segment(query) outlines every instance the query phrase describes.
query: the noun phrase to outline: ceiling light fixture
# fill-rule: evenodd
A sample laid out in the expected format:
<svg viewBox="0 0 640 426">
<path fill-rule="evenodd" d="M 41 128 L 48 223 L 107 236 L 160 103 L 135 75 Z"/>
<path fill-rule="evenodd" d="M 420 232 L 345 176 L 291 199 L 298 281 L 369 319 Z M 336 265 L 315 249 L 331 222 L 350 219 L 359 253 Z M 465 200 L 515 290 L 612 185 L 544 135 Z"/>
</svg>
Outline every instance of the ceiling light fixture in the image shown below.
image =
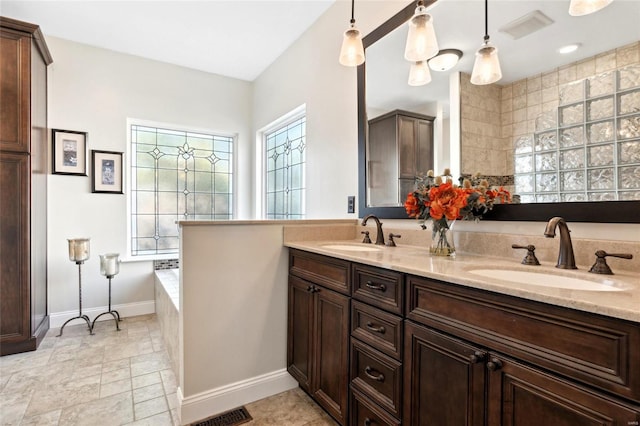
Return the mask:
<svg viewBox="0 0 640 426">
<path fill-rule="evenodd" d="M 598 11 L 609 5 L 613 0 L 571 0 L 569 8 L 569 14 L 572 16 L 582 16 L 590 14 Z"/>
<path fill-rule="evenodd" d="M 428 84 L 432 79 L 428 66 L 426 61 L 419 61 L 411 64 L 409 75 L 408 84 L 411 86 L 420 86 Z"/>
<path fill-rule="evenodd" d="M 409 29 L 405 49 L 405 59 L 412 62 L 426 61 L 437 54 L 439 50 L 433 24 L 433 19 L 428 13 L 423 0 L 419 0 L 413 16 L 409 21 Z"/>
<path fill-rule="evenodd" d="M 484 85 L 493 83 L 498 81 L 502 78 L 502 74 L 498 56 L 498 49 L 490 43 L 490 38 L 488 32 L 488 0 L 485 0 L 485 34 L 483 43 L 476 53 L 476 56 L 471 78 L 471 83 L 475 85 Z"/>
<path fill-rule="evenodd" d="M 431 69 L 435 71 L 445 71 L 449 70 L 455 66 L 463 54 L 461 50 L 455 49 L 444 49 L 439 51 L 437 55 L 428 60 L 428 64 Z"/>
<path fill-rule="evenodd" d="M 567 45 L 562 47 L 558 49 L 558 52 L 562 54 L 568 54 L 576 51 L 580 46 L 580 44 L 579 43 L 575 43 L 573 44 Z"/>
<path fill-rule="evenodd" d="M 344 32 L 343 41 L 340 53 L 339 62 L 345 66 L 357 66 L 362 64 L 365 60 L 364 50 L 361 36 L 359 31 L 355 26 L 354 12 L 355 0 L 352 0 L 350 27 Z"/>
</svg>

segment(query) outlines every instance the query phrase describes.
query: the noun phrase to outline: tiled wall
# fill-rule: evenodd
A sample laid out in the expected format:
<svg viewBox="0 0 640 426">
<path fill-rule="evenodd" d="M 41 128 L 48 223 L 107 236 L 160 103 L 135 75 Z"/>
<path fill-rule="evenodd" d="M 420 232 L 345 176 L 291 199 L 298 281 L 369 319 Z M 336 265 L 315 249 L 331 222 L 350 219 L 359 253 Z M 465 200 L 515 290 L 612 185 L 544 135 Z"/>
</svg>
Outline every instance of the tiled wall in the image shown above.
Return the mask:
<svg viewBox="0 0 640 426">
<path fill-rule="evenodd" d="M 176 269 L 180 268 L 179 267 L 179 259 L 166 259 L 164 260 L 155 260 L 153 261 L 154 265 L 154 270 Z"/>
<path fill-rule="evenodd" d="M 514 158 L 514 150 L 519 143 L 527 144 L 534 140 L 534 132 L 558 127 L 557 118 L 558 109 L 561 105 L 561 97 L 575 89 L 580 90 L 580 84 L 586 79 L 595 80 L 601 75 L 633 66 L 640 65 L 640 41 L 521 80 L 505 85 L 474 86 L 470 82 L 470 76 L 462 73 L 461 84 L 461 119 L 462 149 L 461 168 L 463 175 L 478 172 L 488 176 L 503 175 L 502 182 L 513 182 L 515 166 Z M 630 100 L 637 103 L 639 95 Z M 532 167 L 536 166 L 532 159 Z"/>
</svg>

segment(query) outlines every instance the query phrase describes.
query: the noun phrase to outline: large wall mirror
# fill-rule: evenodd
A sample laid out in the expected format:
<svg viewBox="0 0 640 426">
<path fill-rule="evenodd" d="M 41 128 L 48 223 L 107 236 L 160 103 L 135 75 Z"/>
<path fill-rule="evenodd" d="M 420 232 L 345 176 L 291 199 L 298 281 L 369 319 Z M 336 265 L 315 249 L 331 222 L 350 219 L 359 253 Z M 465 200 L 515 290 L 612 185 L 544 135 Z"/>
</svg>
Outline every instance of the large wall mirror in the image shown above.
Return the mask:
<svg viewBox="0 0 640 426">
<path fill-rule="evenodd" d="M 414 14 L 414 1 L 364 38 L 366 62 L 358 68 L 359 206 L 360 216 L 372 213 L 384 218 L 407 218 L 402 203 L 405 195 L 394 174 L 389 177 L 393 182 L 384 182 L 371 163 L 370 124 L 388 115 L 407 114 L 431 118 L 433 145 L 430 155 L 434 170 L 451 169 L 455 175 L 479 172 L 521 196 L 521 204 L 499 205 L 485 218 L 500 220 L 544 221 L 558 214 L 570 221 L 640 223 L 640 24 L 640 2 L 618 0 L 592 15 L 573 17 L 568 14 L 569 1 L 489 0 L 489 32 L 492 42 L 498 47 L 503 77 L 497 84 L 486 86 L 472 86 L 469 81 L 475 54 L 484 33 L 484 2 L 469 0 L 425 1 L 433 18 L 440 49 L 458 49 L 463 53 L 460 61 L 451 69 L 444 72 L 431 70 L 431 82 L 423 86 L 409 86 L 409 64 L 403 57 L 407 30 L 406 21 Z M 397 198 L 371 196 L 377 186 L 399 187 Z M 562 55 L 557 49 L 570 44 L 578 44 L 578 50 Z"/>
</svg>

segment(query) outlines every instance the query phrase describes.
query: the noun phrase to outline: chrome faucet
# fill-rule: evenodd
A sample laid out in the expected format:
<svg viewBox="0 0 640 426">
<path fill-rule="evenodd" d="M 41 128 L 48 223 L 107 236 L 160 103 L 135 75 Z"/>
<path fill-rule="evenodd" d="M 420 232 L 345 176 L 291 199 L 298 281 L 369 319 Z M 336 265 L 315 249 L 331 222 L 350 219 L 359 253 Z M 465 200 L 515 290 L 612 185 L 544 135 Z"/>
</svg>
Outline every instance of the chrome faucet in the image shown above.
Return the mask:
<svg viewBox="0 0 640 426">
<path fill-rule="evenodd" d="M 377 245 L 383 245 L 385 244 L 384 239 L 384 237 L 382 229 L 382 224 L 378 218 L 375 215 L 371 214 L 365 217 L 362 221 L 362 226 L 366 226 L 368 219 L 372 219 L 376 222 L 377 230 L 376 242 L 374 243 Z"/>
<path fill-rule="evenodd" d="M 574 254 L 569 230 L 565 220 L 561 217 L 553 217 L 548 222 L 544 233 L 545 237 L 551 238 L 555 237 L 556 226 L 560 231 L 560 244 L 558 258 L 556 267 L 563 269 L 576 269 Z"/>
</svg>

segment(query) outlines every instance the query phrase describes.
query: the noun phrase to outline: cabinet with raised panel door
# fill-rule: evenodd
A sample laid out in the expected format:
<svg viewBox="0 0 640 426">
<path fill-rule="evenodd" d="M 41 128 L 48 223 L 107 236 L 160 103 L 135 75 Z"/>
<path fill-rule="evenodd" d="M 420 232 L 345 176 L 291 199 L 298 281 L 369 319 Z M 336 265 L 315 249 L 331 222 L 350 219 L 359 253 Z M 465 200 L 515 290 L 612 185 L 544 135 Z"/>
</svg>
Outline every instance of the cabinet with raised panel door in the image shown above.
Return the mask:
<svg viewBox="0 0 640 426">
<path fill-rule="evenodd" d="M 348 386 L 349 314 L 350 266 L 348 262 L 297 251 L 291 249 L 290 260 L 288 313 L 288 340 L 287 359 L 288 371 L 299 383 L 302 388 L 339 423 L 344 426 L 347 422 L 348 406 Z"/>
<path fill-rule="evenodd" d="M 545 425 L 572 426 L 637 424 L 640 420 L 640 325 L 628 322 L 422 278 L 408 276 L 407 281 L 407 319 L 405 328 L 404 425 L 522 426 Z"/>
</svg>

